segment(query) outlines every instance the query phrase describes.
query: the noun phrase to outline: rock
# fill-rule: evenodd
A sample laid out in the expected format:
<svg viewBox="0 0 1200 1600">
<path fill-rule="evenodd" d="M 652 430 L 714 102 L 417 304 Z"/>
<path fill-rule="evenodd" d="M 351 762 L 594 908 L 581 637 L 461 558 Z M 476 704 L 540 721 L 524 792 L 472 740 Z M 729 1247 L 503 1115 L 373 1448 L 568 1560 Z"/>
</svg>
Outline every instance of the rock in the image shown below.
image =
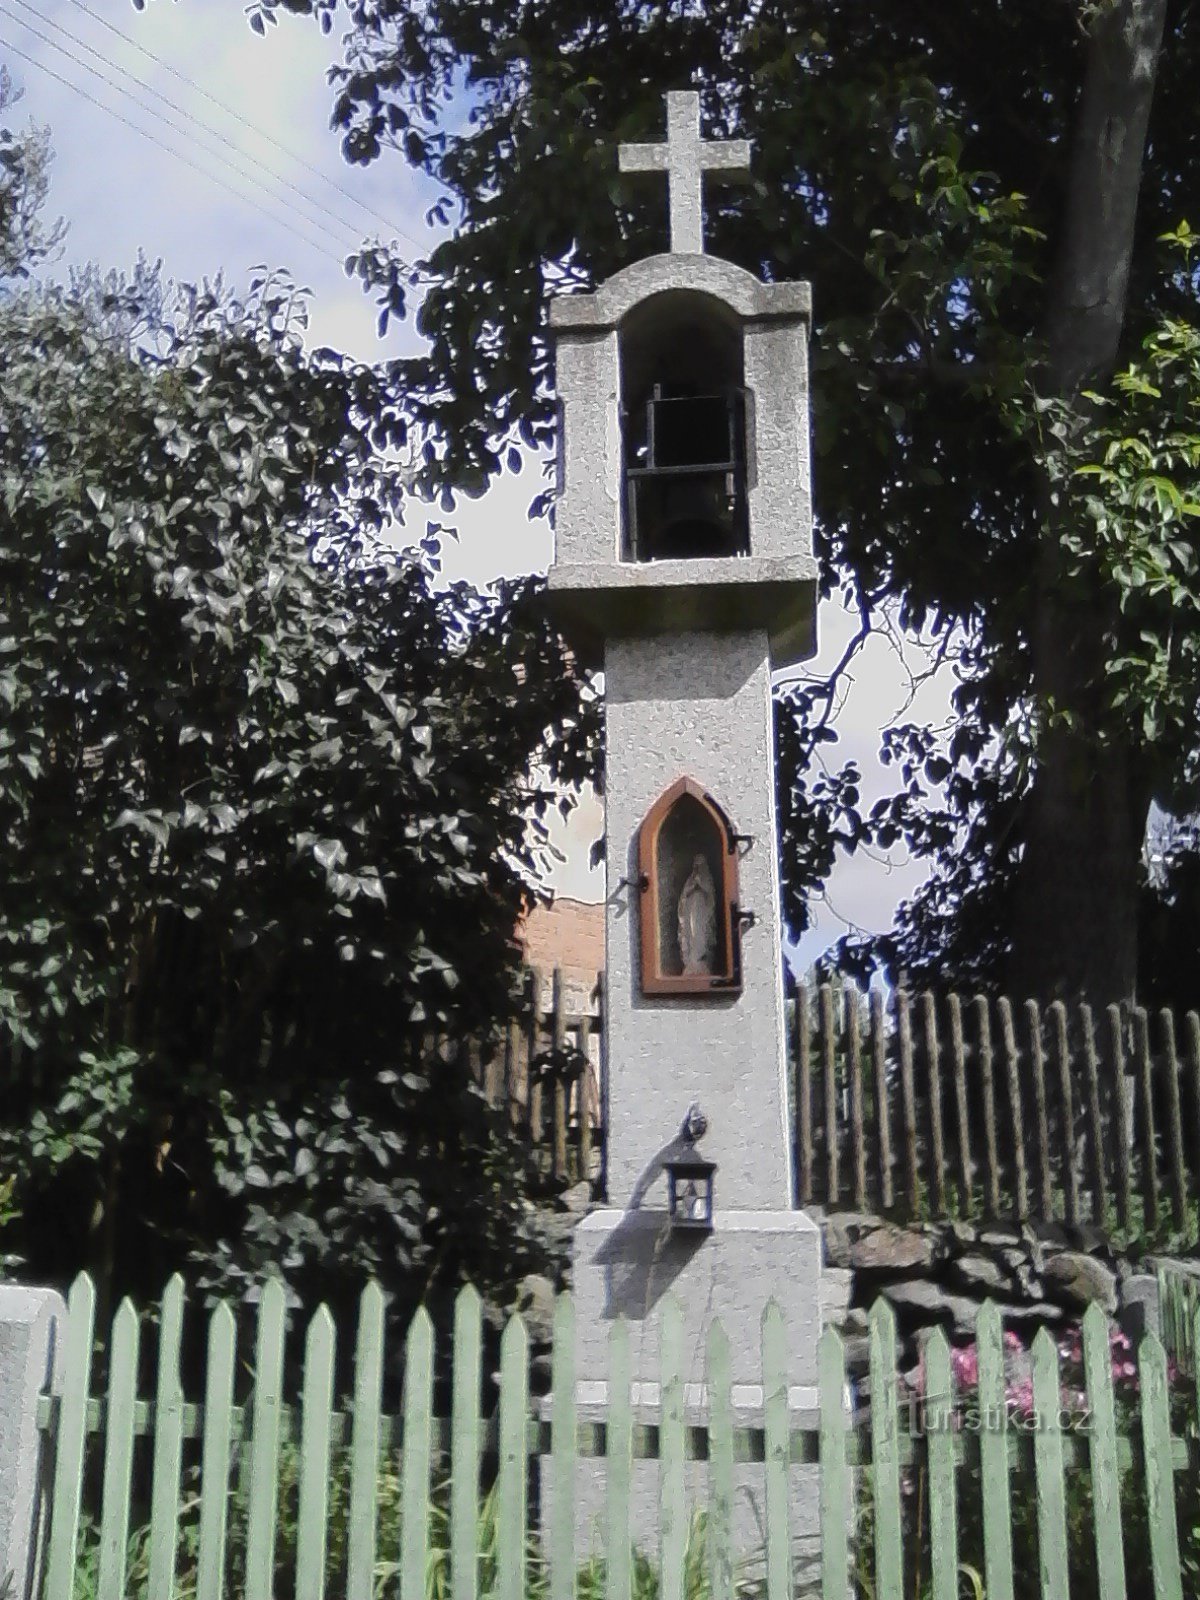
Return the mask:
<svg viewBox="0 0 1200 1600">
<path fill-rule="evenodd" d="M 965 1249 L 972 1249 L 977 1243 L 977 1233 L 975 1227 L 969 1222 L 954 1220 L 949 1223 L 947 1231 L 950 1237 L 956 1244 Z"/>
<path fill-rule="evenodd" d="M 1115 1312 L 1117 1304 L 1116 1273 L 1094 1257 L 1076 1251 L 1064 1251 L 1048 1257 L 1042 1270 L 1046 1293 L 1052 1298 L 1073 1307 L 1083 1308 L 1092 1303 L 1097 1303 L 1107 1312 Z"/>
<path fill-rule="evenodd" d="M 983 1255 L 966 1255 L 957 1259 L 951 1264 L 950 1273 L 953 1280 L 960 1287 L 987 1293 L 1010 1285 L 1010 1276 L 1001 1264 L 991 1257 Z"/>
<path fill-rule="evenodd" d="M 843 1343 L 845 1367 L 848 1376 L 856 1377 L 868 1372 L 870 1361 L 870 1339 L 868 1335 L 858 1334 L 844 1339 Z"/>
<path fill-rule="evenodd" d="M 844 1338 L 858 1337 L 869 1333 L 869 1317 L 867 1311 L 861 1307 L 851 1307 L 844 1314 L 838 1326 Z"/>
<path fill-rule="evenodd" d="M 1010 1249 L 1020 1246 L 1022 1236 L 1019 1228 L 1015 1225 L 999 1224 L 989 1224 L 986 1228 L 981 1230 L 978 1237 L 981 1245 L 994 1248 Z"/>
<path fill-rule="evenodd" d="M 1004 1323 L 1049 1323 L 1061 1321 L 1066 1314 L 1061 1306 L 1040 1299 L 1032 1299 L 1026 1302 L 1000 1304 L 998 1308 Z"/>
<path fill-rule="evenodd" d="M 1104 1229 L 1093 1224 L 1083 1223 L 1069 1228 L 1070 1241 L 1075 1248 L 1083 1253 L 1101 1255 L 1112 1260 L 1111 1243 Z"/>
<path fill-rule="evenodd" d="M 558 1198 L 558 1204 L 563 1211 L 575 1216 L 582 1216 L 591 1208 L 593 1201 L 591 1180 L 583 1180 L 565 1190 Z"/>
<path fill-rule="evenodd" d="M 1177 1271 L 1190 1277 L 1200 1278 L 1200 1261 L 1193 1258 L 1152 1255 L 1146 1257 L 1143 1265 L 1146 1273 L 1156 1273 L 1160 1268 Z"/>
<path fill-rule="evenodd" d="M 1135 1346 L 1143 1335 L 1150 1332 L 1161 1338 L 1161 1316 L 1158 1277 L 1148 1274 L 1135 1274 L 1125 1278 L 1121 1285 L 1118 1319 L 1121 1329 Z"/>
<path fill-rule="evenodd" d="M 881 1226 L 881 1219 L 869 1214 L 853 1212 L 837 1212 L 826 1215 L 821 1224 L 824 1242 L 824 1262 L 827 1267 L 849 1268 L 851 1264 L 850 1256 L 853 1245 L 859 1238 Z"/>
<path fill-rule="evenodd" d="M 929 1238 L 921 1234 L 890 1223 L 884 1223 L 851 1244 L 848 1264 L 858 1271 L 889 1272 L 927 1271 L 933 1263 L 933 1248 Z"/>
<path fill-rule="evenodd" d="M 951 1292 L 928 1280 L 914 1280 L 886 1285 L 880 1292 L 910 1323 L 918 1319 L 949 1327 L 955 1334 L 968 1335 L 974 1334 L 979 1305 L 976 1300 Z"/>
<path fill-rule="evenodd" d="M 548 1278 L 538 1274 L 527 1274 L 518 1286 L 514 1310 L 523 1317 L 532 1345 L 548 1345 L 552 1342 L 553 1324 L 556 1296 L 554 1286 Z"/>
</svg>

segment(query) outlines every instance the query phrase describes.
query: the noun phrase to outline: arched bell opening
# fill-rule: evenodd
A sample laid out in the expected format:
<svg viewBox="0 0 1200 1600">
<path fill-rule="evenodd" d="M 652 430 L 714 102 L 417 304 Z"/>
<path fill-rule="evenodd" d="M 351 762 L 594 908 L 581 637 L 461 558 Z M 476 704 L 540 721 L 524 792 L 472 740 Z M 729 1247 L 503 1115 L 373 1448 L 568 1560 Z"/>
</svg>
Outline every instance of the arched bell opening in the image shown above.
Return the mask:
<svg viewBox="0 0 1200 1600">
<path fill-rule="evenodd" d="M 727 816 L 713 798 L 690 778 L 682 778 L 663 794 L 647 814 L 638 833 L 640 900 L 640 968 L 642 993 L 649 995 L 721 995 L 741 991 L 737 871 L 737 837 Z"/>
<path fill-rule="evenodd" d="M 656 295 L 636 306 L 624 319 L 619 334 L 622 409 L 623 559 L 638 561 L 724 557 L 748 554 L 746 413 L 742 329 L 737 316 L 719 300 L 700 292 L 675 290 Z"/>
</svg>

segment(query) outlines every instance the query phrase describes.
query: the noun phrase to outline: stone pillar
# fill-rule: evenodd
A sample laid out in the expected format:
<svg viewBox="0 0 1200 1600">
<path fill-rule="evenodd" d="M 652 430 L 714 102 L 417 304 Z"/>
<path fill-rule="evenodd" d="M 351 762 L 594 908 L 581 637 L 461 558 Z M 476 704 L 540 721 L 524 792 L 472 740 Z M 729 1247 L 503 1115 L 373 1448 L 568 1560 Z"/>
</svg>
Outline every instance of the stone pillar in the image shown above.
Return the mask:
<svg viewBox="0 0 1200 1600">
<path fill-rule="evenodd" d="M 698 1101 L 709 1122 L 702 1153 L 717 1162 L 716 1197 L 721 1209 L 789 1212 L 793 1200 L 786 1088 L 786 1044 L 780 928 L 769 647 L 765 630 L 608 639 L 605 654 L 605 807 L 609 859 L 606 941 L 606 1032 L 610 1112 L 607 1134 L 607 1195 L 611 1207 L 665 1207 L 665 1184 L 657 1158 L 677 1134 L 690 1102 Z M 675 780 L 686 776 L 701 784 L 750 842 L 739 863 L 742 906 L 757 918 L 743 938 L 743 988 L 739 995 L 714 999 L 648 998 L 639 989 L 636 891 L 638 829 L 649 808 Z"/>
<path fill-rule="evenodd" d="M 60 1373 L 67 1307 L 59 1294 L 51 1290 L 0 1285 L 0 1591 L 7 1600 L 29 1600 L 35 1593 L 44 1516 L 46 1455 L 37 1422 L 38 1400 Z"/>
</svg>

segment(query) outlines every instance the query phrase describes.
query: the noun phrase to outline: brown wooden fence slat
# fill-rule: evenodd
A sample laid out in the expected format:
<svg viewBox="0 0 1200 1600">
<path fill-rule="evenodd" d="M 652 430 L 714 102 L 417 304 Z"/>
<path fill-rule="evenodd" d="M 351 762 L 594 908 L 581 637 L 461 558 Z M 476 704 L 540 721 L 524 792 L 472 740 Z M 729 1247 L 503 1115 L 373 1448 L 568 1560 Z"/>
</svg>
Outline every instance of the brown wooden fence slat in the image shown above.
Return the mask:
<svg viewBox="0 0 1200 1600">
<path fill-rule="evenodd" d="M 1045 1080 L 1045 1063 L 1040 1010 L 1036 1000 L 1027 1000 L 1025 1005 L 1029 1050 L 1029 1059 L 1033 1088 L 1038 1167 L 1037 1172 L 1037 1198 L 1038 1214 L 1048 1221 L 1054 1216 L 1047 1103 Z"/>
<path fill-rule="evenodd" d="M 947 999 L 951 1044 L 951 1055 L 957 1125 L 958 1170 L 957 1175 L 960 1192 L 959 1202 L 962 1216 L 969 1217 L 973 1215 L 973 1174 L 964 1041 L 960 997 L 952 992 Z"/>
<path fill-rule="evenodd" d="M 797 1136 L 796 1169 L 798 1176 L 798 1200 L 801 1207 L 809 1206 L 814 1199 L 812 1094 L 811 1073 L 811 1018 L 808 988 L 803 985 L 798 987 L 796 1002 L 796 1034 L 794 1046 L 795 1078 L 795 1097 L 797 1112 Z"/>
<path fill-rule="evenodd" d="M 820 989 L 820 1022 L 824 1094 L 826 1177 L 826 1202 L 835 1206 L 839 1198 L 839 1165 L 836 1066 L 837 1035 L 833 987 L 825 983 Z"/>
<path fill-rule="evenodd" d="M 894 1204 L 890 1106 L 887 1066 L 887 1036 L 884 997 L 882 990 L 876 989 L 871 992 L 871 1040 L 877 1136 L 878 1174 L 881 1209 L 890 1212 Z"/>
<path fill-rule="evenodd" d="M 1095 1037 L 1093 1014 L 1090 1005 L 1081 1004 L 1079 1011 L 1081 1040 L 1084 1060 L 1088 1143 L 1091 1161 L 1091 1179 L 1092 1197 L 1091 1222 L 1102 1226 L 1106 1225 L 1108 1206 L 1107 1166 L 1099 1080 L 1099 1061 Z"/>
<path fill-rule="evenodd" d="M 522 1023 L 515 1017 L 510 1020 L 506 1032 L 504 1047 L 504 1090 L 509 1121 L 514 1128 L 519 1125 L 521 1115 L 520 1072 Z"/>
<path fill-rule="evenodd" d="M 1062 1001 L 1056 1001 L 1049 1007 L 1055 1058 L 1060 1116 L 1060 1141 L 1065 1198 L 1065 1220 L 1069 1225 L 1077 1226 L 1080 1220 L 1080 1195 L 1077 1146 L 1075 1135 L 1075 1114 L 1070 1045 L 1066 1009 Z"/>
<path fill-rule="evenodd" d="M 1014 1206 L 1017 1219 L 1023 1220 L 1029 1215 L 1029 1201 L 1024 1119 L 1020 1081 L 1019 1060 L 1011 1002 L 1006 998 L 1000 998 L 997 1007 L 1000 1024 L 1002 1045 L 1005 1056 L 1005 1070 L 1012 1137 Z"/>
<path fill-rule="evenodd" d="M 946 1215 L 947 1205 L 946 1163 L 943 1123 L 940 1054 L 935 997 L 927 991 L 921 995 L 925 1063 L 928 1089 L 928 1108 L 932 1187 L 932 1202 L 937 1215 Z"/>
<path fill-rule="evenodd" d="M 993 1220 L 1000 1215 L 1000 1175 L 996 1118 L 994 1068 L 989 1003 L 985 996 L 975 996 L 973 1006 L 984 1124 L 984 1214 Z"/>
<path fill-rule="evenodd" d="M 899 1049 L 907 1212 L 911 1218 L 918 1217 L 920 1208 L 919 1165 L 910 1001 L 906 993 L 898 990 L 896 998 L 898 1045 Z"/>
<path fill-rule="evenodd" d="M 1179 1062 L 1177 1052 L 1173 1013 L 1168 1008 L 1161 1011 L 1161 1023 L 1167 1108 L 1167 1137 L 1171 1187 L 1173 1219 L 1177 1229 L 1184 1226 L 1187 1214 L 1187 1184 L 1185 1175 Z"/>
<path fill-rule="evenodd" d="M 848 989 L 845 994 L 848 1068 L 850 1077 L 850 1106 L 853 1202 L 856 1209 L 865 1211 L 867 1203 L 867 1171 L 864 1114 L 860 1011 L 861 997 L 855 989 Z"/>
<path fill-rule="evenodd" d="M 529 976 L 526 1024 L 527 1125 L 531 1141 L 535 1146 L 541 1143 L 543 1127 L 542 1120 L 542 1086 L 536 1062 L 541 1046 L 542 984 L 540 973 L 532 969 Z"/>
<path fill-rule="evenodd" d="M 1138 1093 L 1138 1119 L 1141 1133 L 1142 1195 L 1145 1212 L 1142 1224 L 1147 1231 L 1156 1228 L 1160 1204 L 1160 1188 L 1156 1156 L 1156 1135 L 1153 1097 L 1152 1060 L 1147 1012 L 1139 1006 L 1132 1012 Z"/>
<path fill-rule="evenodd" d="M 1132 1208 L 1132 1175 L 1131 1164 L 1132 1132 L 1130 1123 L 1124 1041 L 1124 1025 L 1120 1006 L 1113 1004 L 1107 1007 L 1110 1060 L 1109 1081 L 1113 1097 L 1114 1143 L 1114 1163 L 1117 1213 L 1120 1226 L 1126 1229 L 1130 1228 Z"/>
<path fill-rule="evenodd" d="M 553 1104 L 553 1173 L 555 1178 L 564 1180 L 567 1176 L 567 1105 L 569 1089 L 567 1076 L 561 1065 L 561 1053 L 566 1046 L 567 1026 L 563 973 L 559 966 L 553 970 L 551 1038 L 556 1057 L 552 1088 Z"/>
<path fill-rule="evenodd" d="M 1189 1077 L 1191 1085 L 1193 1118 L 1192 1125 L 1193 1149 L 1192 1176 L 1192 1196 L 1200 1202 L 1200 1015 L 1195 1010 L 1187 1012 L 1185 1021 L 1188 1043 Z"/>
</svg>

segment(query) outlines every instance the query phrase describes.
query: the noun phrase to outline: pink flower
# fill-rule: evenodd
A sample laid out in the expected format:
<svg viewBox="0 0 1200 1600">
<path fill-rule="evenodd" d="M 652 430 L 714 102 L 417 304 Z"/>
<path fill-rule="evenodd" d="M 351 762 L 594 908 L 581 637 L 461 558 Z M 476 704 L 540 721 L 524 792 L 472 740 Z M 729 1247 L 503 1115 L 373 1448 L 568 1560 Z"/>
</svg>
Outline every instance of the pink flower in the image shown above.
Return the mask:
<svg viewBox="0 0 1200 1600">
<path fill-rule="evenodd" d="M 1014 1330 L 1009 1329 L 1004 1331 L 1003 1338 L 1003 1342 L 1006 1349 L 1011 1350 L 1023 1350 L 1024 1346 L 1018 1333 Z"/>
</svg>

